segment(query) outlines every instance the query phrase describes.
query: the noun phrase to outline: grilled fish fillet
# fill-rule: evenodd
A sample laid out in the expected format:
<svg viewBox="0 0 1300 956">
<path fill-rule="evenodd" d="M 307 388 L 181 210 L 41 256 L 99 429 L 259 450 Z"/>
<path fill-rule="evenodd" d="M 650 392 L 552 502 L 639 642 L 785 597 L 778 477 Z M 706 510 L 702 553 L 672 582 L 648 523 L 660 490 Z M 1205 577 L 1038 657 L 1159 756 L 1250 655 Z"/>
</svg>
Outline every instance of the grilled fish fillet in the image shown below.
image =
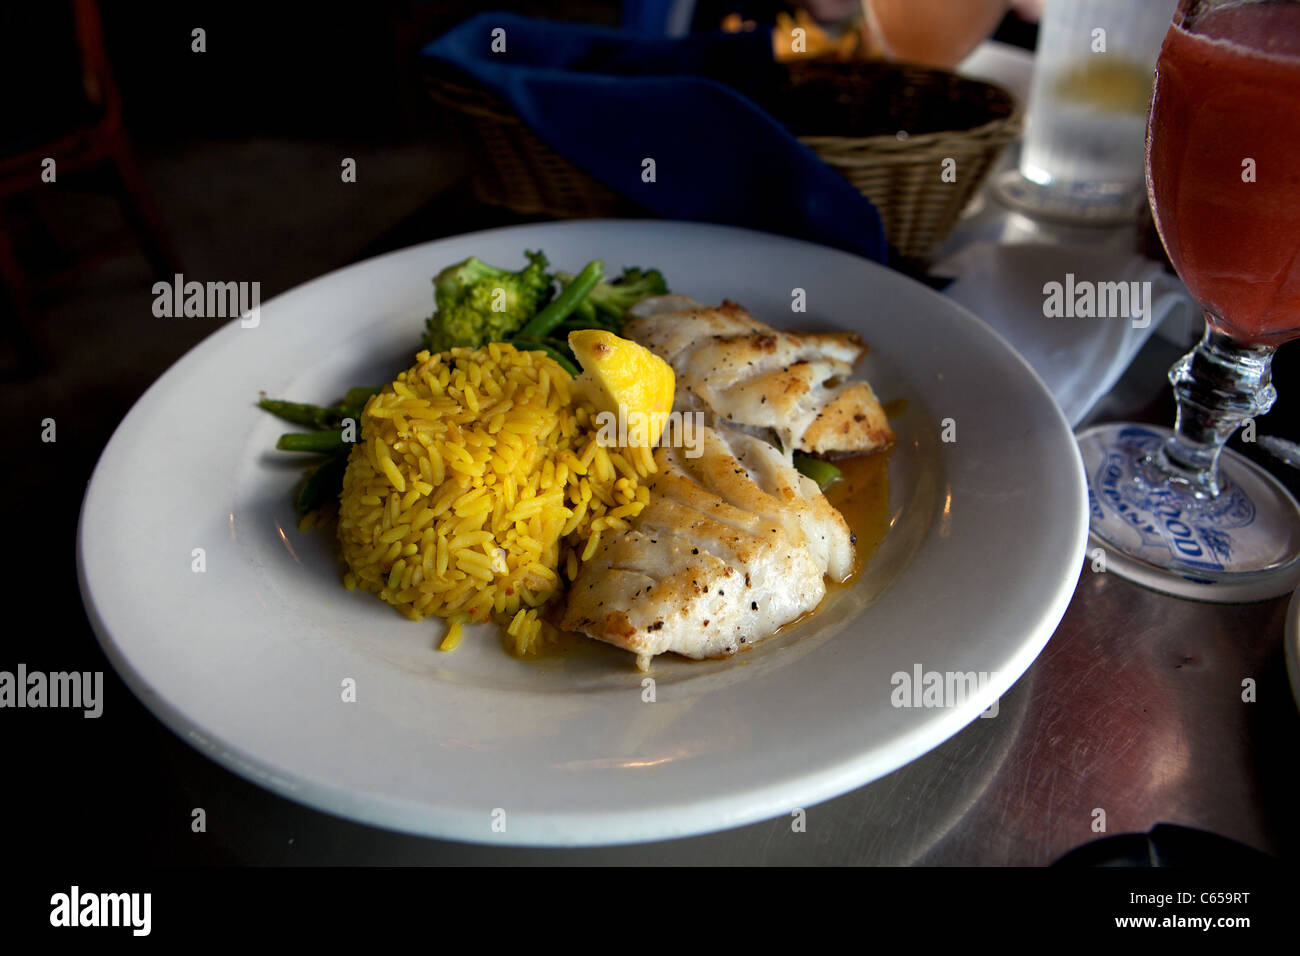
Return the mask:
<svg viewBox="0 0 1300 956">
<path fill-rule="evenodd" d="M 667 295 L 644 300 L 632 308 L 623 335 L 661 355 L 673 368 L 677 378 L 678 410 L 692 410 L 702 405 L 720 419 L 745 426 L 774 429 L 784 447 L 820 455 L 868 453 L 889 444 L 894 437 L 881 404 L 866 381 L 847 382 L 853 366 L 868 349 L 854 333 L 797 334 L 777 331 L 753 318 L 741 306 L 726 301 L 719 307 L 707 307 L 683 295 Z"/>
<path fill-rule="evenodd" d="M 645 670 L 653 656 L 670 651 L 695 659 L 725 657 L 815 608 L 825 595 L 827 574 L 839 581 L 850 574 L 855 556 L 849 528 L 811 480 L 798 473 L 775 447 L 742 431 L 704 428 L 701 456 L 690 459 L 685 449 L 660 447 L 655 454 L 658 471 L 651 484 L 650 504 L 633 521 L 629 531 L 609 533 L 573 583 L 562 626 L 636 653 L 638 668 Z"/>
</svg>

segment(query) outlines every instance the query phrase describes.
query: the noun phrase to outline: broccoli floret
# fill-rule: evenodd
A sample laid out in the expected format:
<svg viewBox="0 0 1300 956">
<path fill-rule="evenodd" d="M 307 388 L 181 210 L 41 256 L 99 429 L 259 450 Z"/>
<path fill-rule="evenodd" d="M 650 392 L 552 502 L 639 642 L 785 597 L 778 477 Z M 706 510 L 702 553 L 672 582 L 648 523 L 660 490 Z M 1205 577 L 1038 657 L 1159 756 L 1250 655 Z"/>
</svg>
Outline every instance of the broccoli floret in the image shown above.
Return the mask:
<svg viewBox="0 0 1300 956">
<path fill-rule="evenodd" d="M 597 324 L 606 326 L 621 335 L 625 313 L 634 305 L 646 298 L 667 293 L 668 289 L 662 274 L 656 269 L 645 270 L 634 267 L 624 268 L 619 278 L 608 282 L 602 281 L 593 288 L 576 314 L 584 318 L 595 317 Z M 557 278 L 564 282 L 570 278 L 566 273 L 558 273 Z"/>
<path fill-rule="evenodd" d="M 479 347 L 489 342 L 505 339 L 520 328 L 550 300 L 553 292 L 554 277 L 547 271 L 549 264 L 544 254 L 539 252 L 525 252 L 529 265 L 517 273 L 493 267 L 475 256 L 445 269 L 434 278 L 436 312 L 427 320 L 423 343 L 432 351 L 445 351 L 454 347 Z"/>
</svg>

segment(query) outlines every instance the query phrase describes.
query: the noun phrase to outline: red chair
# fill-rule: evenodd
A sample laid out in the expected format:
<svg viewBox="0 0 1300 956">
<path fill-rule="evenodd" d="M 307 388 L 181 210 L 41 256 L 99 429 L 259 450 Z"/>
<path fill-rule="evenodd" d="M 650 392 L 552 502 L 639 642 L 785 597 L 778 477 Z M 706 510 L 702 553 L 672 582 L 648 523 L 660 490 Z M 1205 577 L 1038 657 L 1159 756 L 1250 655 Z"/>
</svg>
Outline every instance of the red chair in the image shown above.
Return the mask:
<svg viewBox="0 0 1300 956">
<path fill-rule="evenodd" d="M 183 271 L 166 229 L 149 192 L 122 121 L 120 95 L 108 63 L 99 15 L 94 0 L 70 0 L 71 20 L 80 68 L 80 84 L 72 84 L 73 93 L 50 117 L 40 110 L 40 129 L 33 135 L 22 129 L 5 129 L 2 135 L 11 145 L 0 144 L 0 279 L 12 301 L 18 319 L 10 333 L 22 364 L 35 355 L 27 328 L 33 315 L 33 296 L 43 288 L 56 285 L 106 257 L 103 250 L 85 256 L 60 271 L 42 276 L 30 276 L 18 257 L 19 238 L 4 205 L 21 198 L 37 199 L 36 191 L 57 189 L 64 177 L 97 170 L 108 172 L 122 210 L 158 279 Z M 43 162 L 48 158 L 55 160 L 57 177 L 55 184 L 42 181 Z M 10 36 L 9 42 L 23 42 L 21 37 Z"/>
</svg>

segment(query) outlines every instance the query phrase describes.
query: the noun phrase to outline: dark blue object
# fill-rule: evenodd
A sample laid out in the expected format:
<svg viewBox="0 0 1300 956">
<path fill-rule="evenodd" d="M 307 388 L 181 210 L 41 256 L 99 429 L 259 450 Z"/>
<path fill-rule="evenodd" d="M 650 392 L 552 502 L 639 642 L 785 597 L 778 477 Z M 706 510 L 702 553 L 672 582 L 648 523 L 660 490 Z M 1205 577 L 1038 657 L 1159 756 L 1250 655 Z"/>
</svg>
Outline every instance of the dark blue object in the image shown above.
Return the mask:
<svg viewBox="0 0 1300 956">
<path fill-rule="evenodd" d="M 1246 868 L 1271 865 L 1279 862 L 1266 854 L 1240 843 L 1209 832 L 1171 824 L 1159 824 L 1147 833 L 1122 834 L 1087 843 L 1069 852 L 1053 865 L 1064 867 L 1109 867 Z"/>
<path fill-rule="evenodd" d="M 665 218 L 730 224 L 806 239 L 886 262 L 886 243 L 879 215 L 870 202 L 755 103 L 773 89 L 781 69 L 772 62 L 769 32 L 710 34 L 672 40 L 606 28 L 533 19 L 495 11 L 465 21 L 424 48 L 423 55 L 458 69 L 506 100 L 536 134 L 562 156 L 616 192 Z M 654 182 L 643 181 L 645 159 L 654 159 Z M 504 39 L 505 52 L 492 52 L 495 30 L 498 44 Z"/>
<path fill-rule="evenodd" d="M 621 5 L 621 28 L 636 32 L 653 35 L 662 35 L 666 33 L 672 6 L 672 0 L 626 0 Z"/>
</svg>

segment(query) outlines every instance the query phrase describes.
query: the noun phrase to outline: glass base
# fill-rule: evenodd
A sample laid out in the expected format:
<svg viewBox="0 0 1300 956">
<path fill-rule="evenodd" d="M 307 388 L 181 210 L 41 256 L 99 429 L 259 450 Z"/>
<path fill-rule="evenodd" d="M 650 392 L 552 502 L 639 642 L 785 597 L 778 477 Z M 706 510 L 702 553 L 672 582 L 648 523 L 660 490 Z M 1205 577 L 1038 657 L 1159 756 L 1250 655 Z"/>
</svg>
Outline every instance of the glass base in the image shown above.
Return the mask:
<svg viewBox="0 0 1300 956">
<path fill-rule="evenodd" d="M 1034 216 L 1075 224 L 1100 225 L 1115 225 L 1133 221 L 1138 217 L 1140 192 L 1120 194 L 1090 190 L 1083 188 L 1075 190 L 1044 186 L 1028 180 L 1016 168 L 998 175 L 994 181 L 994 189 L 999 198 L 1013 208 Z"/>
<path fill-rule="evenodd" d="M 1300 581 L 1300 505 L 1276 479 L 1241 455 L 1225 447 L 1218 462 L 1222 492 L 1214 499 L 1201 501 L 1169 484 L 1149 480 L 1152 470 L 1143 463 L 1173 434 L 1168 428 L 1114 422 L 1087 429 L 1076 435 L 1088 481 L 1090 516 L 1089 562 L 1104 561 L 1104 570 L 1160 591 L 1191 599 L 1218 602 L 1244 602 L 1268 599 L 1293 592 Z"/>
</svg>

